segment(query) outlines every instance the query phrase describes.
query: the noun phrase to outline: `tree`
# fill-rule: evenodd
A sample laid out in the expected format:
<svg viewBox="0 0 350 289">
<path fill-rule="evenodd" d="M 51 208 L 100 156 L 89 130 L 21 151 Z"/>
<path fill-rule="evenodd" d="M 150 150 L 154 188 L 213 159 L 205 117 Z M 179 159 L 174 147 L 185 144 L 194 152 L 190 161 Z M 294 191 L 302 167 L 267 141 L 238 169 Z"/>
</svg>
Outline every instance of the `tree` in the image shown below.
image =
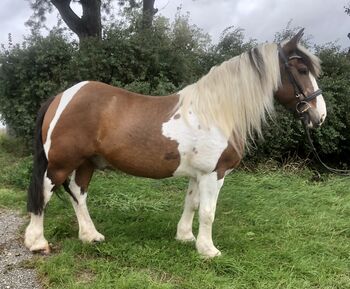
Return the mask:
<svg viewBox="0 0 350 289">
<path fill-rule="evenodd" d="M 62 19 L 67 25 L 78 37 L 81 42 L 84 38 L 93 37 L 101 40 L 102 31 L 101 16 L 101 7 L 108 11 L 112 0 L 104 0 L 103 2 L 100 0 L 27 0 L 34 11 L 34 13 L 30 19 L 26 24 L 34 29 L 42 26 L 46 19 L 46 12 L 52 12 L 54 6 L 58 10 Z M 82 16 L 80 17 L 74 12 L 70 6 L 72 2 L 79 2 L 82 7 Z"/>
<path fill-rule="evenodd" d="M 142 28 L 144 29 L 148 29 L 152 27 L 153 18 L 154 16 L 158 11 L 158 9 L 154 8 L 154 6 L 155 0 L 143 0 L 142 24 Z"/>
<path fill-rule="evenodd" d="M 347 7 L 345 5 L 344 9 L 345 7 L 345 13 L 349 15 L 350 17 L 350 2 Z M 348 33 L 347 36 L 350 40 L 350 33 Z M 350 56 L 350 49 L 349 47 L 348 53 Z"/>
<path fill-rule="evenodd" d="M 54 6 L 58 10 L 62 19 L 67 25 L 78 37 L 81 43 L 85 39 L 91 37 L 98 39 L 102 39 L 102 33 L 101 10 L 108 14 L 110 13 L 113 0 L 27 0 L 34 11 L 34 13 L 30 19 L 26 24 L 34 29 L 40 28 L 47 18 L 45 16 L 47 12 L 52 12 Z M 142 28 L 147 29 L 151 27 L 154 16 L 158 10 L 154 8 L 155 0 L 145 0 L 141 1 L 135 0 L 119 0 L 118 4 L 124 6 L 127 2 L 130 9 L 140 8 L 142 3 Z M 77 2 L 81 4 L 82 8 L 82 16 L 80 17 L 74 12 L 70 6 L 72 2 Z"/>
<path fill-rule="evenodd" d="M 144 1 L 136 0 L 120 0 L 118 1 L 119 5 L 124 6 L 128 9 L 132 9 L 139 8 L 142 6 L 142 19 L 141 28 L 144 30 L 151 28 L 152 26 L 154 16 L 158 11 L 158 9 L 154 8 L 155 0 L 142 0 Z M 128 6 L 125 5 L 128 4 Z"/>
<path fill-rule="evenodd" d="M 350 2 L 347 7 L 345 5 L 344 9 L 345 7 L 345 14 L 346 12 L 349 16 L 350 14 Z"/>
<path fill-rule="evenodd" d="M 78 35 L 80 42 L 85 38 L 90 37 L 94 37 L 100 39 L 102 34 L 101 13 L 101 0 L 80 0 L 82 7 L 83 12 L 81 17 L 77 16 L 70 6 L 71 0 L 51 0 L 52 4 L 56 7 L 64 21 L 71 30 Z"/>
</svg>

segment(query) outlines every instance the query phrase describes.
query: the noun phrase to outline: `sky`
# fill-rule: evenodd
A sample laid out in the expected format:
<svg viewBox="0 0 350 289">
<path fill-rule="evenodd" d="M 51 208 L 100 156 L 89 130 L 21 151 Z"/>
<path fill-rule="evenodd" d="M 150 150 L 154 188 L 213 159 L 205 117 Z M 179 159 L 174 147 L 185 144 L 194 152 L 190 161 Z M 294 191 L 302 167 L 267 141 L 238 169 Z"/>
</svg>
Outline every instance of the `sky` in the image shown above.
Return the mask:
<svg viewBox="0 0 350 289">
<path fill-rule="evenodd" d="M 161 14 L 173 20 L 177 7 L 182 6 L 183 13 L 190 12 L 190 22 L 195 24 L 209 34 L 214 42 L 218 41 L 221 32 L 228 26 L 242 27 L 247 39 L 251 38 L 256 39 L 260 42 L 272 41 L 276 32 L 285 28 L 288 22 L 292 19 L 292 26 L 305 27 L 305 33 L 314 37 L 313 42 L 319 44 L 323 44 L 336 41 L 343 48 L 350 47 L 350 39 L 346 37 L 350 30 L 350 16 L 344 13 L 344 6 L 349 5 L 350 0 L 227 0 L 156 0 L 155 4 Z M 0 43 L 7 44 L 8 33 L 11 33 L 13 42 L 17 43 L 22 41 L 24 35 L 29 34 L 29 30 L 25 27 L 24 22 L 29 19 L 32 12 L 27 0 L 1 0 L 0 5 Z M 57 15 L 54 13 L 48 17 L 48 27 L 54 25 L 57 21 Z"/>
</svg>

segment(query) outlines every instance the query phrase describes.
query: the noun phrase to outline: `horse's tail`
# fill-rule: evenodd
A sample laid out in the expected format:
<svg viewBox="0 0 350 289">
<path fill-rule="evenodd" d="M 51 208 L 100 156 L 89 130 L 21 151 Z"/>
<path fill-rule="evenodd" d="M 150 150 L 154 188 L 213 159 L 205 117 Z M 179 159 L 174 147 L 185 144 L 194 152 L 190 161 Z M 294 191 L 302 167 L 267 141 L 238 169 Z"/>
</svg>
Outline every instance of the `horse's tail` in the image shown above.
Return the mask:
<svg viewBox="0 0 350 289">
<path fill-rule="evenodd" d="M 40 109 L 37 116 L 35 131 L 35 141 L 34 150 L 33 165 L 32 176 L 29 188 L 28 189 L 27 210 L 37 215 L 42 213 L 44 206 L 44 198 L 43 187 L 44 175 L 47 169 L 48 163 L 44 149 L 42 138 L 42 126 L 45 115 L 48 108 L 54 99 L 54 96 L 45 102 Z"/>
</svg>

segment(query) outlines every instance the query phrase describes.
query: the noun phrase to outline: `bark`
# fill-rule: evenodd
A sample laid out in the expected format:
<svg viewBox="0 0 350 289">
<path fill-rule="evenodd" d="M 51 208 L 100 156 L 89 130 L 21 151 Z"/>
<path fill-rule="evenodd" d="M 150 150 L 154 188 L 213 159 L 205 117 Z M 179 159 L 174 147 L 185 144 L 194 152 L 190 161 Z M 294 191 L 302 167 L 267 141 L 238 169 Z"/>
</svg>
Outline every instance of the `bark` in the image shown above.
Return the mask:
<svg viewBox="0 0 350 289">
<path fill-rule="evenodd" d="M 78 35 L 80 42 L 89 37 L 94 37 L 101 40 L 102 31 L 101 16 L 101 0 L 81 0 L 82 10 L 83 10 L 82 17 L 77 16 L 74 11 L 70 8 L 70 4 L 71 0 L 51 0 L 52 4 L 56 7 L 60 14 L 63 20 L 72 31 Z"/>
<path fill-rule="evenodd" d="M 155 0 L 143 0 L 143 5 L 142 24 L 142 28 L 144 29 L 148 29 L 152 27 L 153 18 L 154 16 L 158 11 L 158 9 L 154 8 L 154 4 Z"/>
</svg>

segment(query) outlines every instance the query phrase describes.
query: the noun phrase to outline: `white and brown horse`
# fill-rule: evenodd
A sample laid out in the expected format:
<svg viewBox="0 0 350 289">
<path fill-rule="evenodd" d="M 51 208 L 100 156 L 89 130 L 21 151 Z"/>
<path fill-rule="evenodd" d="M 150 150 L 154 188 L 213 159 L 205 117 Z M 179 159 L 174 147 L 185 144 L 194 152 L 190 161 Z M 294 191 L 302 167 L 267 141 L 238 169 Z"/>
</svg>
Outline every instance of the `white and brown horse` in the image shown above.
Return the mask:
<svg viewBox="0 0 350 289">
<path fill-rule="evenodd" d="M 38 113 L 37 130 L 33 174 L 28 196 L 28 209 L 31 214 L 31 220 L 25 232 L 25 244 L 30 250 L 48 253 L 50 249 L 43 230 L 44 208 L 50 199 L 55 187 L 63 185 L 69 194 L 79 223 L 79 237 L 83 242 L 104 241 L 104 236 L 97 231 L 90 217 L 86 203 L 88 185 L 95 169 L 106 166 L 137 176 L 152 178 L 165 178 L 173 176 L 188 176 L 190 180 L 182 216 L 177 226 L 176 239 L 183 241 L 196 241 L 197 252 L 209 258 L 220 255 L 212 240 L 212 230 L 217 200 L 225 175 L 238 166 L 248 142 L 256 133 L 261 135 L 261 124 L 272 111 L 274 98 L 291 110 L 296 108 L 309 127 L 319 126 L 326 118 L 326 107 L 315 80 L 320 70 L 319 59 L 298 44 L 302 33 L 302 30 L 281 48 L 276 44 L 264 44 L 229 60 L 214 68 L 197 82 L 172 95 L 161 97 L 145 96 L 97 82 L 87 81 L 79 83 L 46 102 Z M 199 232 L 196 240 L 192 232 L 192 222 L 196 209 L 199 209 Z"/>
</svg>

